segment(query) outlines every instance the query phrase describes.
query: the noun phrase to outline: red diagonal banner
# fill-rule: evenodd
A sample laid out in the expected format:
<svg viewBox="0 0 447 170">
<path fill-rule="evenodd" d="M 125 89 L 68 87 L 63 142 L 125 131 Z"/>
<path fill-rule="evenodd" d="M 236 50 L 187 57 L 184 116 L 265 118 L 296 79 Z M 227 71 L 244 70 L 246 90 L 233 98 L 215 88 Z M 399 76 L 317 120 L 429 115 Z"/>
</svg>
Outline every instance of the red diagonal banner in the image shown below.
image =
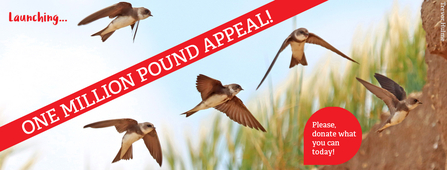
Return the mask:
<svg viewBox="0 0 447 170">
<path fill-rule="evenodd" d="M 324 2 L 328 0 L 276 0 L 267 4 L 189 40 L 141 62 L 115 74 L 87 87 L 37 110 L 31 113 L 0 127 L 0 137 L 9 137 L 0 142 L 0 152 L 10 147 L 45 131 L 62 123 L 110 101 L 147 84 L 173 72 L 216 52 L 266 29 Z"/>
</svg>

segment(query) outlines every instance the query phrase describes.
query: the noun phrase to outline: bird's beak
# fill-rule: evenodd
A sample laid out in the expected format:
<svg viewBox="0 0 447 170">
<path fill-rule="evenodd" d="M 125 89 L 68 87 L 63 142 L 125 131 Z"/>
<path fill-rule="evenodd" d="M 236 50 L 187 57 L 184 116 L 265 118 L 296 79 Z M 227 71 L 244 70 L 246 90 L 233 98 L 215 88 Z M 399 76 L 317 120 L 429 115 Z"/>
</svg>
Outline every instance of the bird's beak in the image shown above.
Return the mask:
<svg viewBox="0 0 447 170">
<path fill-rule="evenodd" d="M 152 16 L 153 18 L 153 15 L 149 15 Z"/>
<path fill-rule="evenodd" d="M 422 104 L 423 103 L 419 101 L 418 104 Z"/>
</svg>

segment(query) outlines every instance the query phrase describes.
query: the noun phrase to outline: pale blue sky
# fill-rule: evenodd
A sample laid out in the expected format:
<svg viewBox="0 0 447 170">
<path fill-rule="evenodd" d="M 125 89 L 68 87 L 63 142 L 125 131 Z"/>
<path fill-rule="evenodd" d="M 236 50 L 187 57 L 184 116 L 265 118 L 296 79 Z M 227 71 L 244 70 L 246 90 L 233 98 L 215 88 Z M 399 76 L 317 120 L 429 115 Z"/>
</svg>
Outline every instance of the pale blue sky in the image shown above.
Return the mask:
<svg viewBox="0 0 447 170">
<path fill-rule="evenodd" d="M 0 30 L 0 78 L 3 82 L 0 86 L 0 124 L 7 123 L 126 68 L 172 47 L 271 1 L 268 0 L 224 1 L 130 1 L 134 7 L 142 6 L 151 10 L 154 16 L 142 21 L 134 44 L 129 26 L 117 31 L 104 44 L 99 37 L 90 37 L 90 35 L 104 28 L 111 20 L 105 18 L 84 26 L 77 26 L 78 22 L 91 13 L 118 2 L 109 0 L 70 0 L 66 1 L 52 0 L 31 1 L 27 0 L 3 0 L 0 10 Z M 152 167 L 158 167 L 141 140 L 134 145 L 134 160 L 110 164 L 118 150 L 122 134 L 118 134 L 113 128 L 97 129 L 81 129 L 85 124 L 105 119 L 130 117 L 140 121 L 148 121 L 157 126 L 163 148 L 167 135 L 177 142 L 177 148 L 186 148 L 185 136 L 198 137 L 206 127 L 201 124 L 216 113 L 211 109 L 199 112 L 188 118 L 179 115 L 200 103 L 200 96 L 195 87 L 195 78 L 199 73 L 221 80 L 223 84 L 238 83 L 246 90 L 237 95 L 246 103 L 266 90 L 270 80 L 275 86 L 284 81 L 289 72 L 290 48 L 286 49 L 279 57 L 267 80 L 259 90 L 255 89 L 284 39 L 292 32 L 292 20 L 288 20 L 262 32 L 117 99 L 82 115 L 20 144 L 15 147 L 21 151 L 6 161 L 6 169 L 17 169 L 22 161 L 37 153 L 38 158 L 34 169 L 81 169 L 90 165 L 92 169 L 118 169 Z M 354 32 L 360 27 L 369 28 L 380 24 L 386 13 L 390 11 L 394 2 L 390 0 L 331 0 L 297 16 L 297 27 L 304 27 L 323 38 L 344 53 L 349 55 Z M 33 15 L 39 12 L 58 16 L 69 21 L 55 26 L 50 23 L 13 23 L 8 21 L 9 11 L 13 14 L 24 14 Z M 328 50 L 316 45 L 307 45 L 306 50 L 309 66 L 305 68 L 307 74 L 314 69 L 321 57 L 328 54 Z M 403 17 L 415 18 L 420 11 L 421 0 L 406 0 L 399 3 L 401 9 L 408 8 L 412 15 Z M 347 60 L 332 54 L 332 59 L 345 64 Z M 166 159 L 162 168 L 168 168 Z"/>
</svg>

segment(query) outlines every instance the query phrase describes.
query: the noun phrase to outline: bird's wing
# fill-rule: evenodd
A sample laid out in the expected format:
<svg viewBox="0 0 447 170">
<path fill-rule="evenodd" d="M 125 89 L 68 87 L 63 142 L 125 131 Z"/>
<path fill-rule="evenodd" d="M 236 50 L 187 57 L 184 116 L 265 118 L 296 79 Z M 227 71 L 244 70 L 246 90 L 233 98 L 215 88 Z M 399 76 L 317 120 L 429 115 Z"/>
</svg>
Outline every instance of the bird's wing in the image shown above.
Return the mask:
<svg viewBox="0 0 447 170">
<path fill-rule="evenodd" d="M 306 43 L 316 44 L 326 48 L 330 50 L 347 59 L 358 64 L 359 63 L 344 54 L 334 47 L 324 40 L 318 36 L 312 33 L 309 33 L 309 35 L 306 41 Z"/>
<path fill-rule="evenodd" d="M 127 129 L 131 126 L 139 125 L 137 121 L 132 119 L 127 118 L 125 119 L 118 119 L 106 120 L 93 123 L 84 126 L 84 128 L 90 127 L 93 128 L 102 128 L 111 126 L 115 126 L 116 130 L 120 133 L 121 133 L 128 130 Z"/>
<path fill-rule="evenodd" d="M 271 64 L 268 69 L 266 73 L 260 83 L 256 89 L 257 90 L 261 85 L 266 78 L 269 73 L 270 72 L 278 57 L 281 52 L 289 45 L 289 41 L 292 36 L 294 32 L 292 32 L 284 41 L 280 48 Z"/>
<path fill-rule="evenodd" d="M 130 10 L 132 10 L 132 6 L 130 3 L 126 2 L 120 2 L 118 3 L 113 5 L 105 8 L 94 13 L 88 16 L 78 23 L 78 26 L 87 24 L 101 18 L 106 17 L 113 18 L 119 15 L 125 14 L 126 13 Z"/>
<path fill-rule="evenodd" d="M 221 82 L 220 81 L 209 77 L 202 74 L 201 74 L 199 75 L 198 75 L 196 83 L 197 90 L 201 93 L 202 100 L 205 100 L 215 92 L 220 90 L 220 89 L 224 88 Z"/>
<path fill-rule="evenodd" d="M 406 93 L 404 89 L 398 84 L 396 82 L 385 76 L 377 73 L 375 73 L 374 77 L 377 79 L 382 88 L 383 88 L 394 94 L 399 101 L 406 99 Z"/>
<path fill-rule="evenodd" d="M 384 101 L 387 106 L 388 106 L 389 110 L 393 112 L 395 110 L 396 106 L 399 102 L 399 100 L 390 92 L 385 89 L 381 88 L 363 80 L 359 78 L 356 78 L 359 82 L 363 84 L 365 87 L 379 98 Z"/>
<path fill-rule="evenodd" d="M 161 147 L 157 133 L 155 129 L 149 133 L 144 136 L 143 139 L 145 143 L 145 144 L 153 158 L 154 158 L 161 167 L 162 164 L 162 152 Z"/>
<path fill-rule="evenodd" d="M 250 112 L 240 99 L 238 97 L 234 96 L 232 99 L 226 102 L 215 107 L 218 110 L 226 114 L 230 119 L 243 125 L 246 126 L 266 132 L 266 131 L 263 127 Z"/>
<path fill-rule="evenodd" d="M 133 42 L 134 42 L 137 32 L 139 24 L 140 21 L 138 19 L 137 24 L 134 34 L 133 38 Z M 134 23 L 133 25 L 132 23 L 131 28 L 133 30 Z"/>
</svg>

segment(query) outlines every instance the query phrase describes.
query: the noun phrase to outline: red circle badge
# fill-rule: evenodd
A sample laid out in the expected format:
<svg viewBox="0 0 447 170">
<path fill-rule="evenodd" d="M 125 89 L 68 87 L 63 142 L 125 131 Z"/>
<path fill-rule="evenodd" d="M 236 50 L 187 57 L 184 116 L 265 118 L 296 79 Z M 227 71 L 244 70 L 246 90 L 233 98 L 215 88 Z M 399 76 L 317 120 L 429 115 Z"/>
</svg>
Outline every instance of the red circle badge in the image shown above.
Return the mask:
<svg viewBox="0 0 447 170">
<path fill-rule="evenodd" d="M 357 152 L 360 147 L 362 139 L 362 132 L 360 124 L 355 116 L 347 110 L 339 107 L 326 107 L 315 112 L 309 119 L 306 124 L 304 131 L 304 165 L 334 165 L 344 163 L 353 157 Z"/>
</svg>

